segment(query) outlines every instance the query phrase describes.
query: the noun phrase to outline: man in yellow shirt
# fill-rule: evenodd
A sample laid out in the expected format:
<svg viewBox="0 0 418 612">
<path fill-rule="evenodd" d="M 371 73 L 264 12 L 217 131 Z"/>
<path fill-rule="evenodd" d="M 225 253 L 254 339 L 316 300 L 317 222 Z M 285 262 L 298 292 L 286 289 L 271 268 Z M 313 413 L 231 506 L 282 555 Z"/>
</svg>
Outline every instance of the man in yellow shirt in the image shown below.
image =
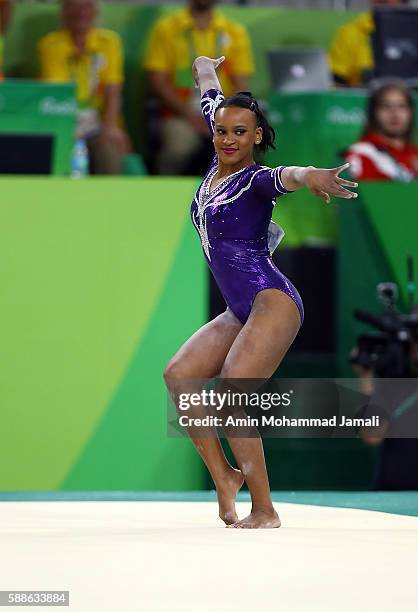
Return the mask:
<svg viewBox="0 0 418 612">
<path fill-rule="evenodd" d="M 78 136 L 87 139 L 93 172 L 97 174 L 119 174 L 121 170 L 121 157 L 130 151 L 130 144 L 127 134 L 120 128 L 121 98 L 121 91 L 123 80 L 123 53 L 119 35 L 112 31 L 93 27 L 99 10 L 97 0 L 62 0 L 62 17 L 63 29 L 44 36 L 38 43 L 41 79 L 51 82 L 62 82 L 75 81 L 79 108 Z"/>
<path fill-rule="evenodd" d="M 215 9 L 216 0 L 189 0 L 188 6 L 158 21 L 151 34 L 144 65 L 149 72 L 151 88 L 161 102 L 161 148 L 157 156 L 156 171 L 161 174 L 192 174 L 203 171 L 211 152 L 211 144 L 206 124 L 201 115 L 200 106 L 200 94 L 194 86 L 191 68 L 194 59 L 198 56 L 218 57 L 224 55 L 226 59 L 220 69 L 220 81 L 226 97 L 236 91 L 248 89 L 248 80 L 254 69 L 251 47 L 248 35 L 244 27 L 228 19 Z M 197 167 L 200 158 L 202 169 Z"/>
<path fill-rule="evenodd" d="M 4 45 L 3 37 L 7 29 L 11 16 L 12 8 L 12 4 L 11 0 L 0 0 L 0 80 L 4 79 L 3 78 L 3 43 Z"/>
<path fill-rule="evenodd" d="M 372 73 L 374 65 L 371 36 L 375 28 L 373 17 L 370 11 L 361 14 L 354 20 L 340 27 L 337 31 L 330 47 L 329 60 L 331 71 L 337 84 L 355 87 L 359 87 L 365 84 Z M 394 6 L 405 4 L 404 0 L 371 0 L 371 8 L 382 5 Z"/>
</svg>

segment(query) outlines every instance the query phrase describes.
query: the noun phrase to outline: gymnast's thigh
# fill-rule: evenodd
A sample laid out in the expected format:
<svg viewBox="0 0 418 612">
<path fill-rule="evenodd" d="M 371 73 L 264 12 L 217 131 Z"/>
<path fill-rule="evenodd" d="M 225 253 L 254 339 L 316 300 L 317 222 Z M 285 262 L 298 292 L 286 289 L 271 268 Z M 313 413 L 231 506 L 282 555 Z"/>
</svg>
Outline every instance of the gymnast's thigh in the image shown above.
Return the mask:
<svg viewBox="0 0 418 612">
<path fill-rule="evenodd" d="M 228 307 L 225 312 L 203 326 L 192 335 L 181 347 L 168 363 L 164 373 L 165 380 L 171 379 L 202 378 L 211 378 L 216 376 L 220 373 L 225 359 L 235 339 L 243 326 Z"/>
<path fill-rule="evenodd" d="M 268 379 L 272 376 L 293 342 L 301 326 L 301 317 L 297 306 L 290 296 L 282 291 L 275 288 L 261 290 L 256 296 L 249 317 L 233 343 L 224 362 L 220 376 L 226 378 Z"/>
</svg>

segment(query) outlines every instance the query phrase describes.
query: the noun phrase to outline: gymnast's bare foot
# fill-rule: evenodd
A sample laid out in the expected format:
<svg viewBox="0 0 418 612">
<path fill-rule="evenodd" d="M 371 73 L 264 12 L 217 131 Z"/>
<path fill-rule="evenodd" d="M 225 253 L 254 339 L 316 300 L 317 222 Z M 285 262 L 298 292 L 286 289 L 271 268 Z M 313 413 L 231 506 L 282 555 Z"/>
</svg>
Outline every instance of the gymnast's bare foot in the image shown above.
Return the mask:
<svg viewBox="0 0 418 612">
<path fill-rule="evenodd" d="M 282 525 L 279 517 L 276 511 L 273 509 L 268 512 L 260 510 L 253 510 L 247 517 L 232 524 L 228 525 L 228 527 L 233 528 L 249 529 L 264 528 L 278 528 Z"/>
<path fill-rule="evenodd" d="M 219 516 L 228 526 L 238 521 L 238 516 L 235 509 L 235 498 L 244 481 L 244 477 L 241 471 L 231 467 L 231 470 L 229 471 L 224 479 L 216 484 L 217 493 L 219 508 Z"/>
</svg>

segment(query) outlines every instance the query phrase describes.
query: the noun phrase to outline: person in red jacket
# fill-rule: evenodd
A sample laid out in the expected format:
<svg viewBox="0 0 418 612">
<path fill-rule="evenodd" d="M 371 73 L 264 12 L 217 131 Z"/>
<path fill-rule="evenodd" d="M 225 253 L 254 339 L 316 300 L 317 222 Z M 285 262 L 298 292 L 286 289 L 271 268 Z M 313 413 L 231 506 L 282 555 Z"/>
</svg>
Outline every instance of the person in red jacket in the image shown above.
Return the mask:
<svg viewBox="0 0 418 612">
<path fill-rule="evenodd" d="M 418 146 L 413 143 L 414 129 L 414 100 L 411 92 L 402 81 L 392 79 L 381 81 L 373 89 L 368 103 L 367 122 L 362 136 L 359 141 L 350 146 L 343 154 L 345 160 L 351 164 L 350 171 L 352 176 L 358 180 L 390 180 L 408 182 L 418 178 Z"/>
</svg>

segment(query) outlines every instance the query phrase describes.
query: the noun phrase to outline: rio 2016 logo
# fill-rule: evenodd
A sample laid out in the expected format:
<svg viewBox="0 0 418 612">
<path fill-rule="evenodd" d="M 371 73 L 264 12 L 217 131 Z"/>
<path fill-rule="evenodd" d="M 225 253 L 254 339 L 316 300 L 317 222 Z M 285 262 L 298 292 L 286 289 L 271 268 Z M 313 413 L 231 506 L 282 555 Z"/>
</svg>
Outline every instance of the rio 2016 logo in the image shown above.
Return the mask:
<svg viewBox="0 0 418 612">
<path fill-rule="evenodd" d="M 338 106 L 333 106 L 328 110 L 327 115 L 327 121 L 332 124 L 345 125 L 363 125 L 365 121 L 365 112 L 362 108 L 358 107 L 353 107 L 348 109 Z"/>
<path fill-rule="evenodd" d="M 72 116 L 76 114 L 77 110 L 77 103 L 73 98 L 69 98 L 65 100 L 58 100 L 51 96 L 49 96 L 41 100 L 39 104 L 39 110 L 41 114 L 50 115 L 62 115 Z"/>
</svg>

